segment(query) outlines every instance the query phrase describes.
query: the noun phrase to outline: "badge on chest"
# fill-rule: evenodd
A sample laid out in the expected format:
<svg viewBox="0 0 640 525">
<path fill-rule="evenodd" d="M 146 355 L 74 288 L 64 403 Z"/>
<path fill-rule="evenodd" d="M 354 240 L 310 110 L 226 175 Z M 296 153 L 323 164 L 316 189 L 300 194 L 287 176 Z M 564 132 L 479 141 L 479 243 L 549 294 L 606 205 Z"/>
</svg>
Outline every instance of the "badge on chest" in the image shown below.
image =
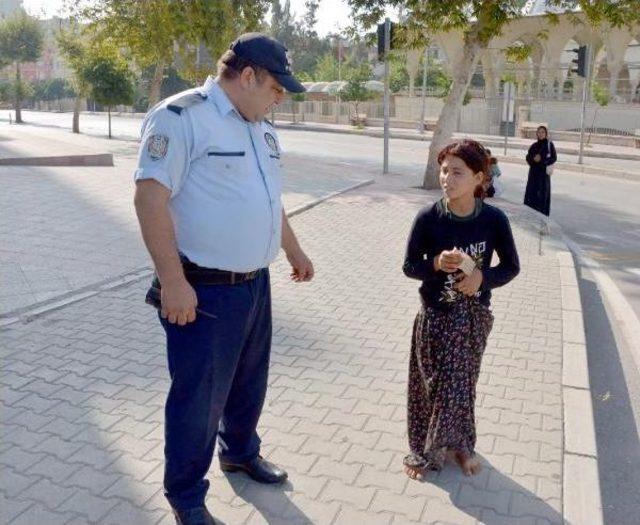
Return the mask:
<svg viewBox="0 0 640 525">
<path fill-rule="evenodd" d="M 275 138 L 271 133 L 267 132 L 264 135 L 265 142 L 272 153 L 277 154 L 279 153 L 278 148 L 277 142 Z"/>
</svg>

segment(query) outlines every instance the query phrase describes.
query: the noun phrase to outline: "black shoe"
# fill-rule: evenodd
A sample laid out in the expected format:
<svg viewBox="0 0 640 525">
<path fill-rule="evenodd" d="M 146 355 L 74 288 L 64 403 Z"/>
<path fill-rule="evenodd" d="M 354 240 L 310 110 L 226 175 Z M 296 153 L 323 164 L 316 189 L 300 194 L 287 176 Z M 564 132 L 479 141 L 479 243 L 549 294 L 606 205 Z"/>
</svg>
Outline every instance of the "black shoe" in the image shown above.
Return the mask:
<svg viewBox="0 0 640 525">
<path fill-rule="evenodd" d="M 177 525 L 217 525 L 213 517 L 205 506 L 204 506 L 183 510 L 179 510 L 173 509 L 173 511 Z"/>
<path fill-rule="evenodd" d="M 222 472 L 236 472 L 241 471 L 246 473 L 254 480 L 260 483 L 271 484 L 282 483 L 287 479 L 288 475 L 284 470 L 258 456 L 251 461 L 241 464 L 226 463 L 221 458 L 220 465 Z"/>
</svg>

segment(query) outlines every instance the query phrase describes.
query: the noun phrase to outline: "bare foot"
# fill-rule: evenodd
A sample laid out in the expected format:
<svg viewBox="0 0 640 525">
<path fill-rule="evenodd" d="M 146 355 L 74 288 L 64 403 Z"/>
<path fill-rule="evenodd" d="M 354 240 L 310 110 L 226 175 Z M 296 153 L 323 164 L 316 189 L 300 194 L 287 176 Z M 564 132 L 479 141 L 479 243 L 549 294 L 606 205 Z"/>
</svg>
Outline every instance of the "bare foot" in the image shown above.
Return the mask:
<svg viewBox="0 0 640 525">
<path fill-rule="evenodd" d="M 477 475 L 481 470 L 481 464 L 475 457 L 468 454 L 464 452 L 455 452 L 456 461 L 465 475 L 468 476 Z"/>
<path fill-rule="evenodd" d="M 424 467 L 414 467 L 406 466 L 405 464 L 405 472 L 408 476 L 410 478 L 415 480 L 416 479 L 420 479 L 420 480 L 424 478 L 424 471 L 425 471 Z"/>
</svg>

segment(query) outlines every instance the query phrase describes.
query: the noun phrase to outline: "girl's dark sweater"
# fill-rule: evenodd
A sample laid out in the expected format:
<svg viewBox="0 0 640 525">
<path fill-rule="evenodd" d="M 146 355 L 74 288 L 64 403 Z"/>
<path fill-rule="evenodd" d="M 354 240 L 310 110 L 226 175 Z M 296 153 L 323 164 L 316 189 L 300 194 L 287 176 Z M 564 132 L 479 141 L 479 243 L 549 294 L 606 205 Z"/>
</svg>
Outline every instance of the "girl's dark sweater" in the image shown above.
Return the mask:
<svg viewBox="0 0 640 525">
<path fill-rule="evenodd" d="M 457 276 L 463 276 L 461 272 L 451 274 L 434 270 L 434 258 L 444 250 L 451 250 L 456 247 L 470 255 L 483 274 L 483 279 L 478 295 L 480 302 L 489 306 L 491 297 L 491 289 L 507 284 L 520 272 L 519 259 L 508 219 L 500 209 L 477 200 L 474 213 L 467 217 L 459 217 L 448 211 L 444 199 L 421 210 L 415 220 L 409 237 L 403 270 L 408 277 L 421 280 L 420 294 L 424 305 L 434 307 L 445 308 L 465 297 L 453 288 Z M 491 267 L 491 262 L 494 251 L 499 256 L 499 264 Z"/>
</svg>

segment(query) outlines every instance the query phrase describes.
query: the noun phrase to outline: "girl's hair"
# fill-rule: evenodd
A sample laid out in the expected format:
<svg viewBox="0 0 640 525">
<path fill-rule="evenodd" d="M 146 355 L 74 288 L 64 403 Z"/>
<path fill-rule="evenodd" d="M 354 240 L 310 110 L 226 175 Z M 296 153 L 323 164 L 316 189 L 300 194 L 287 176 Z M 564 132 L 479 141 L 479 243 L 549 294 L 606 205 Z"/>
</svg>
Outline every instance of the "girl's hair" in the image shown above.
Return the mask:
<svg viewBox="0 0 640 525">
<path fill-rule="evenodd" d="M 486 195 L 484 188 L 485 183 L 489 180 L 489 156 L 486 149 L 477 141 L 469 139 L 463 139 L 451 143 L 443 148 L 439 153 L 437 159 L 439 166 L 443 163 L 445 158 L 449 155 L 460 158 L 474 174 L 482 172 L 483 176 L 482 180 L 474 192 L 475 197 L 483 199 Z"/>
</svg>

